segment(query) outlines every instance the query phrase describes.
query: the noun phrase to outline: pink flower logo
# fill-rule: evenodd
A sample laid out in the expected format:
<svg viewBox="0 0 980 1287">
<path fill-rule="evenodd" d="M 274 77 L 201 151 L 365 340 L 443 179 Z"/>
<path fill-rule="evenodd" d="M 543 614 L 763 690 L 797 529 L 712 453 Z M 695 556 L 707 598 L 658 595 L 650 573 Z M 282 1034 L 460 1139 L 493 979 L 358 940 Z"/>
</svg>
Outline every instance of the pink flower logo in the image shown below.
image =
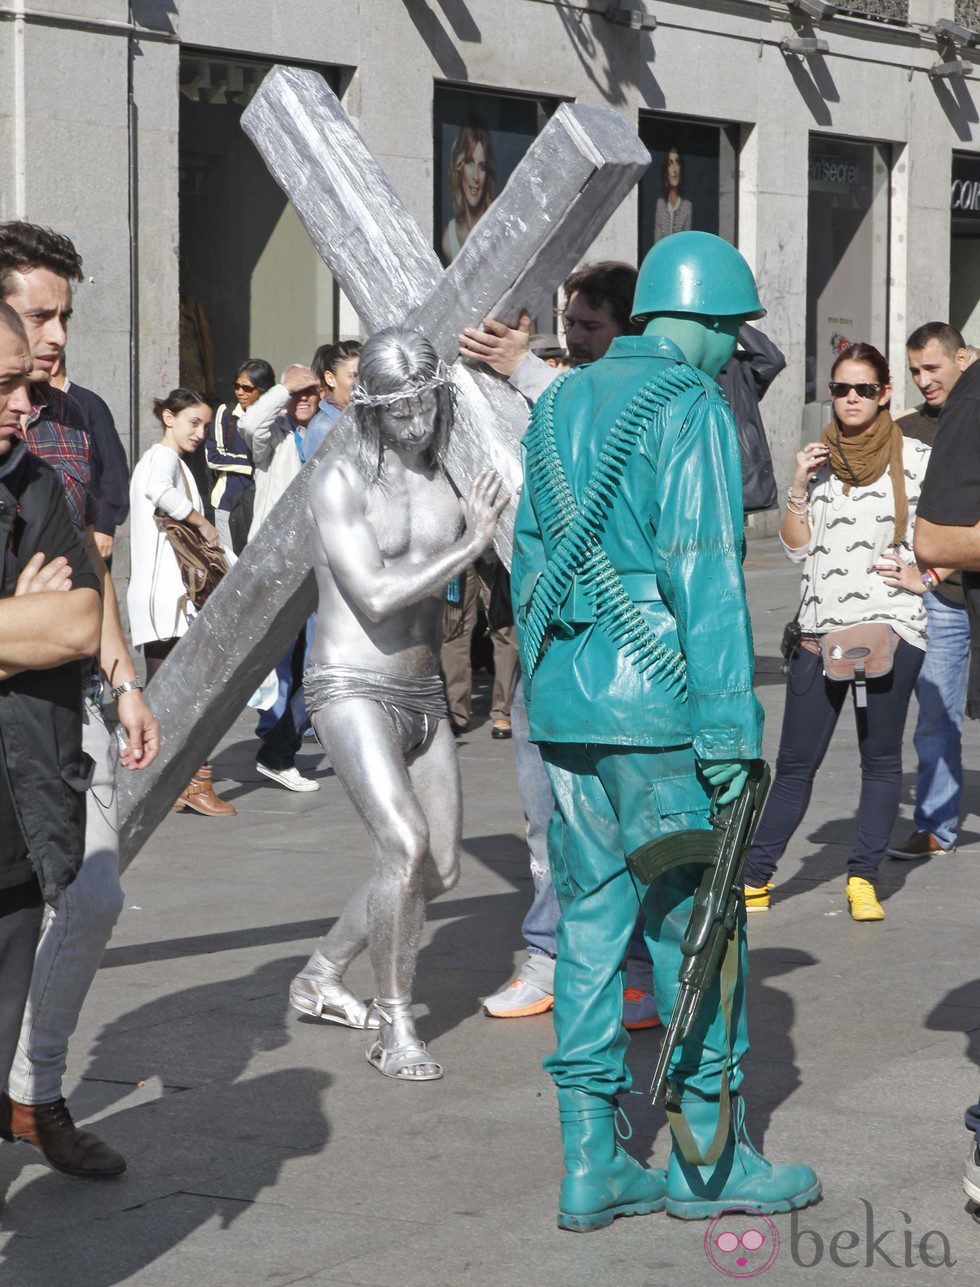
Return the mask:
<svg viewBox="0 0 980 1287">
<path fill-rule="evenodd" d="M 732 1211 L 721 1213 L 712 1220 L 705 1234 L 704 1247 L 709 1262 L 720 1272 L 732 1278 L 747 1279 L 760 1275 L 773 1264 L 778 1254 L 779 1236 L 775 1224 L 764 1215 Z"/>
</svg>

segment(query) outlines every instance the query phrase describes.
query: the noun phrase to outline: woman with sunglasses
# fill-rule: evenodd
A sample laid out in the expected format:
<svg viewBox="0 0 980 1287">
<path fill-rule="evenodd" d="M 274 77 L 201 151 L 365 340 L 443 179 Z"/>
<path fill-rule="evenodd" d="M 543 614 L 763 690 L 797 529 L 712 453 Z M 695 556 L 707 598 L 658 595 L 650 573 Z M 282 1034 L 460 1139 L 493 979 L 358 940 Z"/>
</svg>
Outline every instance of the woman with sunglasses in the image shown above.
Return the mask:
<svg viewBox="0 0 980 1287">
<path fill-rule="evenodd" d="M 253 461 L 249 445 L 238 429 L 238 423 L 244 412 L 275 384 L 275 375 L 269 363 L 261 359 L 249 359 L 239 367 L 234 384 L 235 405 L 232 409 L 226 404 L 220 405 L 209 428 L 205 444 L 206 461 L 215 478 L 210 498 L 215 517 L 215 525 L 227 550 L 239 555 L 246 541 L 251 520 L 254 495 Z"/>
<path fill-rule="evenodd" d="M 779 535 L 789 559 L 802 565 L 801 603 L 796 620 L 801 638 L 788 660 L 784 718 L 773 786 L 746 862 L 744 876 L 747 911 L 768 909 L 776 866 L 806 812 L 812 788 L 845 702 L 855 683 L 826 678 L 821 650 L 822 636 L 845 627 L 878 624 L 891 628 L 894 654 L 890 672 L 868 682 L 855 703 L 862 786 L 854 843 L 848 858 L 846 892 L 850 913 L 857 921 L 878 921 L 885 916 L 876 894 L 877 877 L 900 802 L 902 740 L 909 702 L 926 648 L 926 618 L 922 598 L 939 578 L 936 573 L 920 574 L 911 549 L 917 501 L 931 451 L 925 444 L 904 438 L 888 411 L 891 391 L 887 361 L 875 347 L 860 342 L 844 349 L 834 362 L 829 389 L 833 400 L 833 419 L 818 442 L 810 442 L 799 454 Z"/>
</svg>

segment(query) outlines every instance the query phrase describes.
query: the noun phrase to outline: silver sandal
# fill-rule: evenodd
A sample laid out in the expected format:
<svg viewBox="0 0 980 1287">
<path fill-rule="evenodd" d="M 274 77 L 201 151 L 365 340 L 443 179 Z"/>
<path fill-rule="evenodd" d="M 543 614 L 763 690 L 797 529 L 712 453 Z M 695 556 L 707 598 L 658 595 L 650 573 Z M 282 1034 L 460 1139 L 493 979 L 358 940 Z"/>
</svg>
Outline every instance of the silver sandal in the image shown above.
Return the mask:
<svg viewBox="0 0 980 1287">
<path fill-rule="evenodd" d="M 366 1058 L 381 1074 L 394 1079 L 415 1082 L 423 1082 L 441 1079 L 444 1076 L 442 1066 L 428 1054 L 426 1045 L 422 1040 L 390 1049 L 385 1048 L 380 1040 L 373 1043 L 367 1052 Z M 412 1074 L 406 1070 L 425 1065 L 434 1067 L 439 1071 L 423 1074 Z"/>
<path fill-rule="evenodd" d="M 292 1006 L 298 1011 L 326 1022 L 361 1030 L 379 1030 L 381 1019 L 376 1006 L 360 1000 L 328 972 L 309 965 L 291 981 L 289 992 L 289 999 Z"/>
<path fill-rule="evenodd" d="M 375 1041 L 366 1053 L 367 1060 L 383 1075 L 398 1080 L 416 1082 L 434 1081 L 443 1078 L 443 1067 L 428 1052 L 425 1044 L 412 1031 L 412 1037 L 391 1048 L 386 1047 L 381 1040 Z M 380 1016 L 380 1020 L 392 1026 L 400 1020 L 411 1020 L 410 1002 L 403 1000 L 375 999 L 372 1005 L 372 1011 Z M 413 1074 L 408 1070 L 422 1066 L 434 1067 L 436 1071 L 423 1074 Z"/>
</svg>

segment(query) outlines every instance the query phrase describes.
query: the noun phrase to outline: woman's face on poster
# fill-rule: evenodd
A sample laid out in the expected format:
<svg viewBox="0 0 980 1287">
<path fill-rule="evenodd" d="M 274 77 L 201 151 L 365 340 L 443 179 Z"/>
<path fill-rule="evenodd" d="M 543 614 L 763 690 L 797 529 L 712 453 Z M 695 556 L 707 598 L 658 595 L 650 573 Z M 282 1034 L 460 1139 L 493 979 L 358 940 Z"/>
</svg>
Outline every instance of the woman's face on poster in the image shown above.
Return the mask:
<svg viewBox="0 0 980 1287">
<path fill-rule="evenodd" d="M 667 163 L 667 178 L 668 186 L 672 188 L 679 187 L 681 180 L 681 160 L 679 152 L 673 147 L 668 154 Z"/>
<path fill-rule="evenodd" d="M 477 142 L 467 157 L 463 169 L 462 191 L 468 208 L 472 211 L 479 210 L 483 202 L 487 183 L 487 168 L 486 149 L 482 143 Z"/>
</svg>

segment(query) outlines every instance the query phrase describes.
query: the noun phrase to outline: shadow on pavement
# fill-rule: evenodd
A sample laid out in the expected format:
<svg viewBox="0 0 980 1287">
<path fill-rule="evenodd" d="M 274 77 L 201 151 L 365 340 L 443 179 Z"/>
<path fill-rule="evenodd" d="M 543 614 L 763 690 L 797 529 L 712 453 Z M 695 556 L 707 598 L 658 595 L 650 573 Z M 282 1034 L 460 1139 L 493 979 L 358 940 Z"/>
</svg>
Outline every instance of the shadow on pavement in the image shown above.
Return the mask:
<svg viewBox="0 0 980 1287">
<path fill-rule="evenodd" d="M 292 959 L 262 966 L 244 977 L 186 989 L 125 1014 L 102 1030 L 84 1077 L 110 1087 L 117 1100 L 130 1095 L 142 1077 L 160 1076 L 165 1087 L 192 1087 L 100 1116 L 95 1130 L 127 1156 L 130 1170 L 119 1180 L 95 1185 L 46 1171 L 15 1194 L 3 1212 L 3 1230 L 14 1235 L 6 1245 L 0 1278 L 19 1287 L 65 1282 L 75 1287 L 109 1287 L 130 1279 L 212 1220 L 227 1229 L 263 1191 L 277 1184 L 284 1164 L 293 1156 L 321 1152 L 331 1134 L 320 1104 L 332 1078 L 316 1069 L 285 1069 L 243 1080 L 253 1057 L 286 1044 L 284 997 L 297 962 Z M 5 1188 L 21 1167 L 37 1161 L 37 1154 L 23 1144 L 3 1149 L 0 1184 Z M 70 1246 L 70 1264 L 63 1258 Z"/>
</svg>

